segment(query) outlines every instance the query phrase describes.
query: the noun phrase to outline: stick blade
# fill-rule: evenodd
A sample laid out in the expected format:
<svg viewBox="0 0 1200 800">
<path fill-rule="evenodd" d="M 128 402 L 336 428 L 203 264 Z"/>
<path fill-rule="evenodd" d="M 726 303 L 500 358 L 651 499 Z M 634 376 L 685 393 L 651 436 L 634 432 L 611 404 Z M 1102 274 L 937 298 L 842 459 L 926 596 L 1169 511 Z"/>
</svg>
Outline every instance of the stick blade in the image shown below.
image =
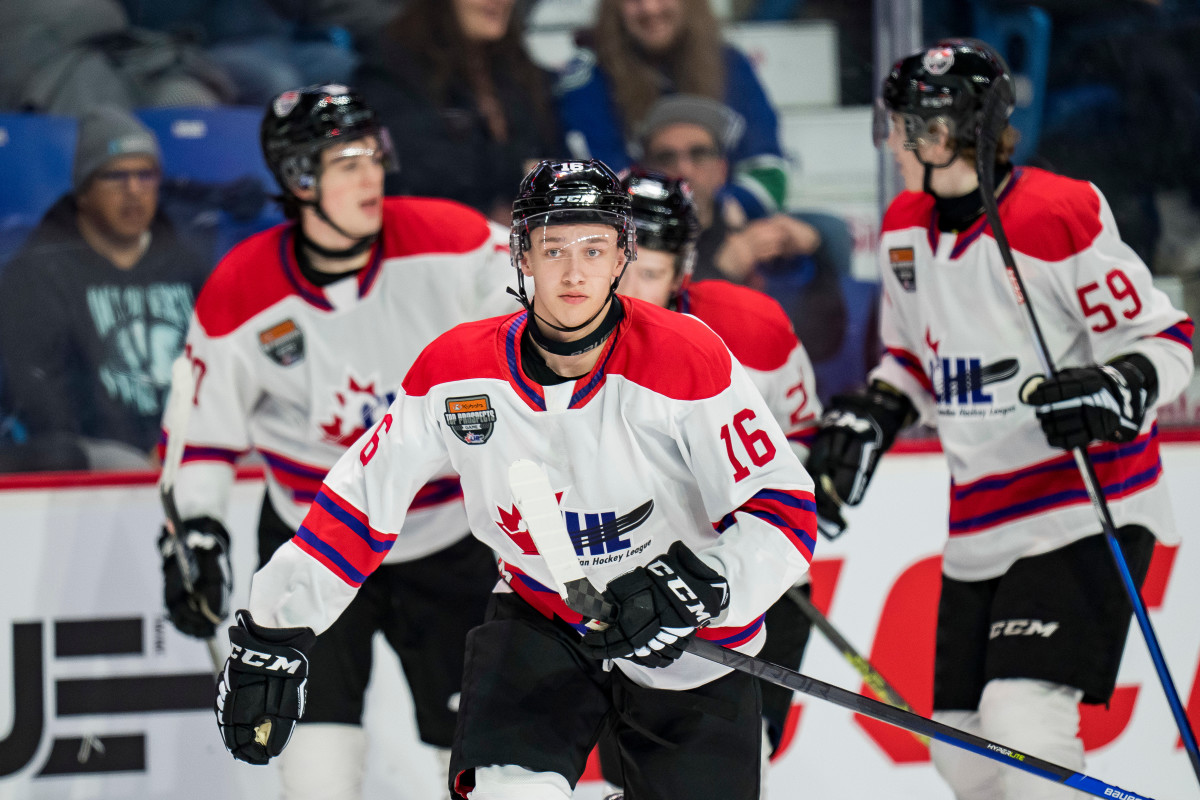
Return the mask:
<svg viewBox="0 0 1200 800">
<path fill-rule="evenodd" d="M 562 517 L 555 494 L 544 469 L 539 465 L 527 459 L 519 459 L 511 465 L 509 473 L 510 488 L 516 505 L 524 520 L 533 543 L 544 559 L 554 581 L 556 590 L 564 599 L 568 597 L 568 586 L 579 586 L 588 582 L 579 563 L 573 544 Z"/>
</svg>

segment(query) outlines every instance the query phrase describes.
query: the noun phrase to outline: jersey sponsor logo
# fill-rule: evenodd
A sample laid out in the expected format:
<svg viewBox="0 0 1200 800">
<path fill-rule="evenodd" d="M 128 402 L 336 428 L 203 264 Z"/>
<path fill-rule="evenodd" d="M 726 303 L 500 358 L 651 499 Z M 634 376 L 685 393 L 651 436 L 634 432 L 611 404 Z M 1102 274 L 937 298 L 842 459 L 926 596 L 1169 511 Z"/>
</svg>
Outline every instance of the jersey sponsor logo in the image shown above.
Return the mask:
<svg viewBox="0 0 1200 800">
<path fill-rule="evenodd" d="M 376 390 L 377 380 L 373 375 L 369 380 L 359 380 L 348 371 L 343 387 L 333 392 L 333 404 L 326 417 L 327 422 L 320 423 L 323 439 L 348 448 L 380 420 L 396 397 L 395 391 L 380 395 Z"/>
<path fill-rule="evenodd" d="M 496 419 L 496 411 L 491 407 L 489 395 L 483 394 L 473 396 L 450 398 L 446 399 L 446 411 L 444 415 L 447 426 L 460 440 L 469 445 L 480 445 L 486 442 L 493 432 Z"/>
<path fill-rule="evenodd" d="M 564 522 L 582 564 L 593 565 L 616 563 L 628 556 L 640 553 L 649 545 L 649 539 L 636 543 L 629 538 L 630 533 L 644 524 L 653 512 L 654 504 L 652 498 L 621 515 L 615 510 L 592 510 L 572 509 L 561 506 L 563 492 L 556 492 Z M 496 505 L 499 516 L 498 527 L 528 556 L 537 552 L 519 510 L 513 505 L 507 510 L 502 506 Z"/>
<path fill-rule="evenodd" d="M 305 355 L 303 333 L 297 324 L 290 318 L 278 324 L 259 332 L 258 337 L 261 350 L 273 361 L 283 367 L 288 367 L 303 360 Z"/>
<path fill-rule="evenodd" d="M 922 59 L 923 66 L 930 74 L 939 76 L 944 74 L 954 65 L 954 50 L 950 47 L 939 47 L 927 50 Z"/>
<path fill-rule="evenodd" d="M 913 247 L 904 247 L 902 248 L 892 248 L 888 251 L 891 268 L 896 278 L 904 290 L 909 293 L 916 291 L 915 270 L 915 256 Z"/>
<path fill-rule="evenodd" d="M 1050 638 L 1058 629 L 1060 625 L 1058 621 L 1046 622 L 1041 620 L 1021 619 L 1012 619 L 993 622 L 989 632 L 989 639 L 995 639 L 1004 636 L 1040 636 L 1044 638 Z"/>
</svg>

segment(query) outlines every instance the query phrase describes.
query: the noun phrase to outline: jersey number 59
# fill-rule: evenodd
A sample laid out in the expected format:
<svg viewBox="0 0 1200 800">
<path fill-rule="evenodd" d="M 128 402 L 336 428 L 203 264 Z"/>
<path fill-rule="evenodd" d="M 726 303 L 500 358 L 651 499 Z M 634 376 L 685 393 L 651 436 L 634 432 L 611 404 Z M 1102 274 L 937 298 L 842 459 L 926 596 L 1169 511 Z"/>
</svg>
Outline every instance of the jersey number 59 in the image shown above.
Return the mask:
<svg viewBox="0 0 1200 800">
<path fill-rule="evenodd" d="M 749 409 L 743 409 L 733 417 L 733 427 L 737 434 L 741 447 L 755 466 L 762 467 L 775 458 L 776 450 L 768 435 L 760 429 L 747 430 L 744 424 L 755 419 L 755 413 Z M 720 428 L 720 435 L 725 444 L 728 457 L 734 469 L 734 481 L 739 482 L 750 475 L 750 470 L 738 458 L 730 431 L 730 427 L 727 423 Z"/>
</svg>

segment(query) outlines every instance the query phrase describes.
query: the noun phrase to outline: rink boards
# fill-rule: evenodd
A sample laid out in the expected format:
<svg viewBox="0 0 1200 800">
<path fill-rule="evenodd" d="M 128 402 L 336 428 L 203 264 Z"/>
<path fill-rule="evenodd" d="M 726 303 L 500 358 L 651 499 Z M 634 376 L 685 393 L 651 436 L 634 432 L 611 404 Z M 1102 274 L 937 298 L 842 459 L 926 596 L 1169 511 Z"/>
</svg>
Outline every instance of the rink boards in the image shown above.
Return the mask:
<svg viewBox="0 0 1200 800">
<path fill-rule="evenodd" d="M 276 797 L 274 769 L 238 765 L 225 755 L 212 716 L 208 657 L 202 644 L 177 634 L 162 615 L 156 538 L 161 516 L 152 476 L 124 475 L 109 479 L 44 483 L 10 478 L 0 482 L 0 728 L 0 798 L 164 798 L 174 799 Z M 866 502 L 850 514 L 851 531 L 836 542 L 819 541 L 814 569 L 814 598 L 845 636 L 876 663 L 919 712 L 929 713 L 940 548 L 945 536 L 947 473 L 940 453 L 907 452 L 885 457 Z M 949 798 L 921 745 L 903 731 L 862 719 L 820 701 L 799 698 L 784 750 L 773 767 L 768 794 L 771 799 L 848 797 Z M 1137 627 L 1131 633 L 1111 709 L 1085 709 L 1083 733 L 1088 750 L 1087 774 L 1158 799 L 1200 796 Z M 1194 720 L 1200 721 L 1200 627 L 1195 609 L 1200 608 L 1200 550 L 1192 538 L 1200 513 L 1200 444 L 1181 441 L 1163 446 L 1166 477 L 1184 543 L 1177 549 L 1158 549 L 1144 593 L 1176 685 Z M 366 723 L 371 737 L 366 796 L 415 800 L 436 797 L 440 782 L 431 753 L 414 739 L 410 705 L 394 659 L 379 646 Z M 248 474 L 234 488 L 229 519 L 234 541 L 235 605 L 244 601 L 256 554 L 253 532 L 263 483 Z M 802 671 L 848 688 L 860 689 L 855 672 L 814 632 Z M 585 779 L 576 797 L 599 800 L 599 787 Z"/>
</svg>

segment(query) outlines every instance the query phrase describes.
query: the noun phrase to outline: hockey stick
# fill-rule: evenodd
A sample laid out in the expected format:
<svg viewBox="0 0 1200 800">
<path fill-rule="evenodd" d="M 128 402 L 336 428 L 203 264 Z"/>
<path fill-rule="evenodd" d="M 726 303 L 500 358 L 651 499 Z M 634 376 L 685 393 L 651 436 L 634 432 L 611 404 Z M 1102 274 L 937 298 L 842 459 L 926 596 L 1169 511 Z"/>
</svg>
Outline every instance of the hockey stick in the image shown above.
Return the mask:
<svg viewBox="0 0 1200 800">
<path fill-rule="evenodd" d="M 789 600 L 793 601 L 826 638 L 858 673 L 866 685 L 876 697 L 892 706 L 911 712 L 914 711 L 907 702 L 866 657 L 862 656 L 798 587 L 794 587 L 785 594 Z M 925 735 L 914 734 L 920 742 L 928 747 L 929 739 Z"/>
<path fill-rule="evenodd" d="M 824 700 L 870 717 L 992 759 L 1002 763 L 1101 798 L 1124 800 L 1151 800 L 1145 796 L 1124 790 L 1083 774 L 907 711 L 832 685 L 760 659 L 734 651 L 692 635 L 686 638 L 686 650 L 699 657 L 744 672 L 780 686 Z M 568 608 L 591 620 L 589 627 L 602 629 L 613 616 L 613 610 L 583 572 L 558 507 L 556 498 L 543 468 L 527 460 L 519 460 L 510 467 L 509 477 L 513 498 L 525 522 L 529 534 L 551 574 L 555 586 Z"/>
<path fill-rule="evenodd" d="M 1056 371 L 1043 335 L 1001 222 L 995 192 L 995 161 L 999 138 L 1006 125 L 1014 93 L 1009 79 L 995 81 L 985 98 L 977 132 L 976 171 L 986 217 L 1006 268 L 1017 304 L 1022 307 L 1043 375 L 1052 376 Z M 1116 528 L 1100 482 L 1085 446 L 1071 450 L 1086 491 L 1102 529 L 1108 547 L 1148 649 L 1196 777 L 1200 782 L 1200 749 L 1169 671 L 1159 642 L 1116 536 Z"/>
<path fill-rule="evenodd" d="M 195 583 L 199 570 L 194 553 L 186 542 L 186 532 L 174 498 L 174 485 L 182 460 L 195 389 L 195 380 L 191 362 L 182 354 L 173 363 L 170 395 L 163 421 L 168 437 L 158 485 L 160 499 L 166 518 L 168 531 L 174 538 L 174 553 L 180 572 L 184 588 L 204 616 L 215 624 L 220 624 L 221 618 L 212 611 L 204 597 L 195 594 Z M 225 660 L 214 637 L 206 637 L 205 642 L 215 669 L 218 674 L 222 671 Z"/>
</svg>

